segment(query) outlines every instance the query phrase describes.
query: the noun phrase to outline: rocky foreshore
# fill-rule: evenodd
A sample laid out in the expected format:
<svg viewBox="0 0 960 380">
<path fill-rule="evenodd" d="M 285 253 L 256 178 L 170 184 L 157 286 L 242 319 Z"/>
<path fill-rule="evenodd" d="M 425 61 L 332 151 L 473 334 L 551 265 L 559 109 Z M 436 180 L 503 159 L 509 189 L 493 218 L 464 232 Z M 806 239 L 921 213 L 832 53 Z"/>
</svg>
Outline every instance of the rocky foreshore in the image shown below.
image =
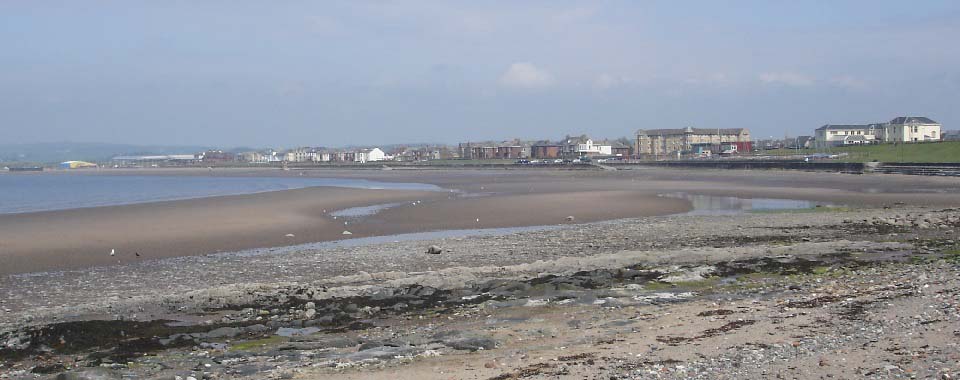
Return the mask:
<svg viewBox="0 0 960 380">
<path fill-rule="evenodd" d="M 960 252 L 957 247 L 960 210 L 893 206 L 882 208 L 856 209 L 823 207 L 810 211 L 711 216 L 677 216 L 630 219 L 500 235 L 291 250 L 266 250 L 229 255 L 200 256 L 83 271 L 11 276 L 3 280 L 0 328 L 0 378 L 142 379 L 383 377 L 408 378 L 760 378 L 853 377 L 956 378 L 960 371 Z"/>
</svg>

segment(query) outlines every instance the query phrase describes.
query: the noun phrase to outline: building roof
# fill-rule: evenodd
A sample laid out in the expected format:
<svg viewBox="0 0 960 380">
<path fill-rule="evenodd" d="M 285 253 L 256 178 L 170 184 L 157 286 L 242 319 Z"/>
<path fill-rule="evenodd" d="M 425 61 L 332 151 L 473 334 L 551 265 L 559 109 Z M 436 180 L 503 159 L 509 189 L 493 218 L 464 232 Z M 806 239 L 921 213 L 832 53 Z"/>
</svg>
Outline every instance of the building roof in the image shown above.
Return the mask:
<svg viewBox="0 0 960 380">
<path fill-rule="evenodd" d="M 815 130 L 834 130 L 845 129 L 843 130 L 850 129 L 868 129 L 869 125 L 857 124 L 852 125 L 848 124 L 827 124 Z"/>
<path fill-rule="evenodd" d="M 845 141 L 864 141 L 868 140 L 863 136 L 865 135 L 846 135 L 844 138 Z"/>
<path fill-rule="evenodd" d="M 580 135 L 582 136 L 568 136 L 564 141 L 568 144 L 584 144 L 589 140 L 591 140 L 588 136 L 584 135 Z"/>
<path fill-rule="evenodd" d="M 650 129 L 646 130 L 642 129 L 637 131 L 637 135 L 674 135 L 683 134 L 712 135 L 720 134 L 727 135 L 740 135 L 750 132 L 745 128 L 720 128 L 716 129 L 710 128 L 698 128 L 686 127 L 688 128 L 664 129 Z"/>
<path fill-rule="evenodd" d="M 908 124 L 939 124 L 931 119 L 926 117 L 906 116 L 900 116 L 902 117 L 897 117 L 890 121 L 890 124 L 901 124 L 899 125 Z"/>
</svg>

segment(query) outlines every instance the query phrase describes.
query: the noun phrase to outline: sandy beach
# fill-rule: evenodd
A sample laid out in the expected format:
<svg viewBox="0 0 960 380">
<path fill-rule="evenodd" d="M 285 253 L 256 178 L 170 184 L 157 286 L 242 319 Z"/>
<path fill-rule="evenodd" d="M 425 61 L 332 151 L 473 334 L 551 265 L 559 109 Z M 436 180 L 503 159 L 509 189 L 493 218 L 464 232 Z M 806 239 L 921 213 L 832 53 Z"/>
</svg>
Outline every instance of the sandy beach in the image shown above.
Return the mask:
<svg viewBox="0 0 960 380">
<path fill-rule="evenodd" d="M 656 378 L 807 378 L 812 372 L 840 378 L 952 378 L 960 374 L 960 351 L 955 343 L 960 326 L 960 214 L 956 179 L 878 175 L 864 176 L 793 172 L 687 171 L 586 172 L 446 171 L 401 173 L 310 170 L 305 175 L 431 183 L 457 192 L 417 192 L 316 188 L 247 195 L 9 216 L 5 227 L 36 231 L 80 223 L 122 229 L 139 245 L 152 229 L 170 240 L 156 243 L 170 258 L 131 260 L 126 250 L 111 259 L 101 247 L 69 271 L 0 275 L 0 377 L 47 379 L 63 373 L 80 379 L 273 378 L 425 379 Z M 361 236 L 428 230 L 481 227 L 547 225 L 552 228 L 345 244 L 315 245 L 216 255 L 193 253 L 189 249 L 216 250 L 228 244 L 270 246 L 287 243 L 289 230 L 305 242 L 337 237 L 345 226 L 328 214 L 331 209 L 397 202 L 397 206 L 347 222 Z M 804 199 L 833 206 L 700 216 L 683 212 L 693 206 L 688 200 L 657 196 L 669 192 L 760 198 Z M 113 239 L 115 235 L 79 234 L 43 243 L 53 247 L 91 237 Z M 124 226 L 147 212 L 165 223 Z M 235 222 L 214 229 L 208 221 L 227 216 Z M 273 218 L 274 230 L 243 218 Z M 204 221 L 179 230 L 173 227 L 182 218 Z M 22 261 L 58 258 L 36 252 Z M 234 175 L 287 175 L 252 171 Z M 428 246 L 441 247 L 441 254 L 426 254 Z M 105 258 L 119 261 L 85 267 Z"/>
<path fill-rule="evenodd" d="M 661 197 L 657 195 L 678 192 L 747 198 L 801 199 L 834 204 L 877 205 L 904 203 L 919 205 L 943 205 L 960 204 L 956 183 L 950 179 L 896 176 L 861 176 L 798 172 L 678 171 L 650 170 L 620 172 L 501 170 L 475 171 L 381 171 L 305 170 L 291 173 L 283 170 L 219 170 L 214 176 L 300 176 L 374 179 L 379 181 L 416 182 L 438 185 L 453 192 L 365 190 L 322 187 L 254 194 L 22 214 L 0 215 L 0 274 L 72 269 L 257 248 L 283 246 L 343 239 L 453 229 L 476 229 L 580 223 L 645 216 L 676 214 L 690 210 L 691 204 L 687 200 Z M 382 204 L 395 204 L 373 216 L 357 218 L 335 218 L 328 213 L 349 208 Z M 105 171 L 113 175 L 212 175 L 207 170 Z M 53 175 L 97 175 L 103 172 L 90 172 L 81 174 L 65 173 Z M 110 250 L 116 250 L 117 256 L 109 256 Z"/>
</svg>

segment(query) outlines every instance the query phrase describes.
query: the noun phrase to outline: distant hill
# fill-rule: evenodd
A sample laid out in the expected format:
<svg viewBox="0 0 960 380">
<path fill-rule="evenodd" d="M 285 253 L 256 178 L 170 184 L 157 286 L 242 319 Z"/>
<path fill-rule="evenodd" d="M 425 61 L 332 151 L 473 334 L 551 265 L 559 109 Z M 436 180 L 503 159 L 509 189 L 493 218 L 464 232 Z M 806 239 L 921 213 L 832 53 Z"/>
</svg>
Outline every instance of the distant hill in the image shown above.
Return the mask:
<svg viewBox="0 0 960 380">
<path fill-rule="evenodd" d="M 173 146 L 91 143 L 58 142 L 54 143 L 0 144 L 0 162 L 15 162 L 56 163 L 71 160 L 78 160 L 96 162 L 106 161 L 117 155 L 153 155 L 176 154 L 191 154 L 201 152 L 212 148 L 203 146 Z"/>
</svg>

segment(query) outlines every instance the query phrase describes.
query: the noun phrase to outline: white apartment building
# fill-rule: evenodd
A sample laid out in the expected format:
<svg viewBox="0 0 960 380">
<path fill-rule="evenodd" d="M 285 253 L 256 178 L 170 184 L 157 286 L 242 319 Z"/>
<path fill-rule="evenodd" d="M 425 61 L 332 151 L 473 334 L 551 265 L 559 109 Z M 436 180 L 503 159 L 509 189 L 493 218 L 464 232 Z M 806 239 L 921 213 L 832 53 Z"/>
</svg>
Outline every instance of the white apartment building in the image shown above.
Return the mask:
<svg viewBox="0 0 960 380">
<path fill-rule="evenodd" d="M 868 144 L 875 143 L 878 139 L 878 134 L 884 133 L 879 124 L 851 125 L 846 125 L 828 124 L 816 129 L 815 134 L 815 141 L 818 146 L 832 146 L 853 145 Z"/>
<path fill-rule="evenodd" d="M 357 152 L 354 157 L 354 161 L 361 163 L 370 162 L 381 161 L 385 160 L 385 153 L 381 149 L 377 148 L 370 149 L 364 149 Z"/>
</svg>

